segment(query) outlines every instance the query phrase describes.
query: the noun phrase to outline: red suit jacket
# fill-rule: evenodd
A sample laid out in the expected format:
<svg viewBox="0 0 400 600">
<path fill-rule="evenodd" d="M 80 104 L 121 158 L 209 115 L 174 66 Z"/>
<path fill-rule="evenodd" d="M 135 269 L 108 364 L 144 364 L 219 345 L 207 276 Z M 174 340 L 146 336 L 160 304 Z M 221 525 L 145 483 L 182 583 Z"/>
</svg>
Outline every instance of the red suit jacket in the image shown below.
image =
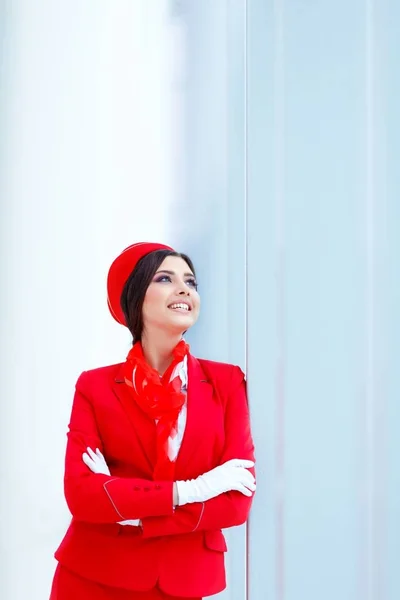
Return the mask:
<svg viewBox="0 0 400 600">
<path fill-rule="evenodd" d="M 191 597 L 212 595 L 225 589 L 224 553 L 227 546 L 221 529 L 243 524 L 247 519 L 252 499 L 234 491 L 226 493 L 203 503 L 195 503 L 172 509 L 173 481 L 153 481 L 152 475 L 155 462 L 155 423 L 143 413 L 131 397 L 122 375 L 122 363 L 84 372 L 77 381 L 68 436 L 64 483 L 66 500 L 73 517 L 68 531 L 54 556 L 61 564 L 84 577 L 106 585 L 134 590 L 149 590 L 157 584 L 167 594 Z M 190 355 L 188 359 L 188 385 L 186 429 L 176 464 L 175 479 L 182 480 L 193 479 L 232 458 L 254 459 L 254 449 L 251 435 L 244 377 L 241 369 L 232 365 L 197 359 Z M 102 450 L 112 475 L 93 474 L 82 461 L 82 454 L 88 446 Z M 118 525 L 119 520 L 142 519 L 142 528 Z"/>
</svg>

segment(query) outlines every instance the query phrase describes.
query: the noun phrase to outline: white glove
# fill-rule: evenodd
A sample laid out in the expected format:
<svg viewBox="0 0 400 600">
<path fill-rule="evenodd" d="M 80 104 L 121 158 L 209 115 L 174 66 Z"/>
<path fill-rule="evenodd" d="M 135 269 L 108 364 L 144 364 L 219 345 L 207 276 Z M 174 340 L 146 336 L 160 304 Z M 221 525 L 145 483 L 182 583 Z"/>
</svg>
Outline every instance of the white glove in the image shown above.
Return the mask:
<svg viewBox="0 0 400 600">
<path fill-rule="evenodd" d="M 95 453 L 91 448 L 87 447 L 87 452 L 83 453 L 82 458 L 83 462 L 87 465 L 92 472 L 99 474 L 110 475 L 110 471 L 104 457 L 97 447 Z M 141 524 L 139 519 L 129 520 L 118 522 L 121 525 L 140 526 Z"/>
<path fill-rule="evenodd" d="M 183 481 L 177 481 L 178 505 L 181 506 L 190 503 L 203 502 L 229 491 L 238 491 L 246 496 L 251 497 L 256 488 L 255 479 L 248 469 L 254 466 L 254 462 L 249 460 L 232 459 L 193 480 Z"/>
<path fill-rule="evenodd" d="M 95 453 L 89 446 L 86 452 L 82 454 L 82 458 L 83 462 L 87 465 L 92 472 L 98 474 L 110 475 L 109 469 L 104 457 L 97 447 Z"/>
</svg>

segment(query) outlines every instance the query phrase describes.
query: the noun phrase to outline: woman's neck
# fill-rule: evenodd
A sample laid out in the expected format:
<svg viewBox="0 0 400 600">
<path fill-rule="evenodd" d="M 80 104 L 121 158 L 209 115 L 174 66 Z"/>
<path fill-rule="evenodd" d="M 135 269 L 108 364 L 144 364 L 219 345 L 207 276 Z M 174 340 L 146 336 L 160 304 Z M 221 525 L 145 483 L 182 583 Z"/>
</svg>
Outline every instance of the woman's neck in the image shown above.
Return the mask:
<svg viewBox="0 0 400 600">
<path fill-rule="evenodd" d="M 163 375 L 171 363 L 173 358 L 173 350 L 183 337 L 181 335 L 173 336 L 164 334 L 158 331 L 156 335 L 143 334 L 141 342 L 144 355 L 146 361 L 150 366 L 158 371 L 160 375 Z"/>
</svg>

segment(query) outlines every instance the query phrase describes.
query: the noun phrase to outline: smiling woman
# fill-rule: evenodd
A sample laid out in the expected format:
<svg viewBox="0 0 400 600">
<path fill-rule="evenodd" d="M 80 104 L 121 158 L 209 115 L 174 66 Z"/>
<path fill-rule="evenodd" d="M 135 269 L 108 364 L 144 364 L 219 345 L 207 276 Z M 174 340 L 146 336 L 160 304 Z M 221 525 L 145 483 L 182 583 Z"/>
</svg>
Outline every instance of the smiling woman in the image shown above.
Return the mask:
<svg viewBox="0 0 400 600">
<path fill-rule="evenodd" d="M 238 366 L 194 358 L 183 337 L 184 333 L 197 322 L 200 310 L 200 299 L 194 267 L 189 257 L 162 244 L 138 243 L 127 247 L 111 264 L 107 281 L 109 310 L 116 321 L 130 329 L 133 343 L 125 362 L 84 372 L 78 379 L 69 428 L 65 467 L 65 497 L 73 518 L 66 535 L 56 553 L 58 564 L 52 587 L 51 600 L 112 600 L 194 599 L 220 592 L 225 588 L 224 554 L 227 547 L 221 529 L 243 524 L 247 518 L 255 491 L 254 450 L 250 427 L 244 377 Z"/>
</svg>

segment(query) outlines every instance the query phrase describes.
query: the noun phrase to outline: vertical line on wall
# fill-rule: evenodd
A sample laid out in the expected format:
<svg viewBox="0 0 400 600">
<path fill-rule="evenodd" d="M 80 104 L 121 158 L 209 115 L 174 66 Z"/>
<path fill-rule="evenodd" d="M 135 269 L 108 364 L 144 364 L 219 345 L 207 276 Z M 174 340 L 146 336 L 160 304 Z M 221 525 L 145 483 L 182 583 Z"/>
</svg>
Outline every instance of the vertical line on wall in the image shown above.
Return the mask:
<svg viewBox="0 0 400 600">
<path fill-rule="evenodd" d="M 245 273 L 245 360 L 246 376 L 248 372 L 248 297 L 249 293 L 248 276 L 248 182 L 248 30 L 249 26 L 248 19 L 248 2 L 245 0 L 244 9 L 244 133 L 244 187 L 243 191 L 244 195 L 244 220 L 245 242 L 244 247 Z M 246 527 L 246 552 L 245 575 L 246 600 L 250 600 L 249 559 L 249 525 L 247 522 Z"/>
<path fill-rule="evenodd" d="M 229 142 L 228 138 L 230 113 L 228 109 L 229 87 L 230 80 L 229 63 L 229 25 L 228 20 L 230 12 L 229 11 L 228 3 L 225 1 L 218 6 L 218 10 L 221 11 L 220 16 L 221 21 L 224 25 L 221 29 L 220 35 L 224 35 L 224 51 L 223 56 L 222 71 L 224 75 L 224 84 L 221 88 L 223 95 L 223 99 L 222 103 L 223 109 L 223 119 L 221 119 L 224 128 L 223 133 L 224 147 L 221 162 L 223 166 L 223 191 L 222 189 L 224 219 L 228 224 L 227 230 L 221 232 L 221 236 L 225 234 L 225 243 L 224 245 L 225 257 L 229 257 L 230 251 L 231 219 L 231 215 L 229 211 L 229 185 L 228 181 L 229 171 L 229 162 L 231 159 L 229 152 Z M 227 344 L 225 347 L 225 351 L 232 347 L 232 337 L 229 326 L 230 318 L 230 312 L 227 305 L 227 310 L 224 311 L 224 331 L 227 332 Z M 228 302 L 230 283 L 227 270 L 224 274 L 224 286 L 227 291 L 226 300 Z"/>
<path fill-rule="evenodd" d="M 245 0 L 244 36 L 244 191 L 244 217 L 245 239 L 244 251 L 245 269 L 245 358 L 246 374 L 248 370 L 248 297 L 249 293 L 248 278 L 248 5 L 247 0 Z"/>
<path fill-rule="evenodd" d="M 274 0 L 274 30 L 275 34 L 274 47 L 273 81 L 274 97 L 274 141 L 275 175 L 276 238 L 276 274 L 277 296 L 277 348 L 278 352 L 276 368 L 276 418 L 275 429 L 276 433 L 275 448 L 275 483 L 276 497 L 275 501 L 276 529 L 276 600 L 283 600 L 285 593 L 284 583 L 285 575 L 284 519 L 285 515 L 284 494 L 284 467 L 285 463 L 284 448 L 285 394 L 285 252 L 284 227 L 285 165 L 285 66 L 284 43 L 284 0 Z"/>
<path fill-rule="evenodd" d="M 375 526 L 375 476 L 374 459 L 376 452 L 376 432 L 374 420 L 375 410 L 375 373 L 374 364 L 375 354 L 374 350 L 375 340 L 374 332 L 375 328 L 374 268 L 375 248 L 375 231 L 374 227 L 375 207 L 375 191 L 374 108 L 374 58 L 373 29 L 374 9 L 373 0 L 366 0 L 365 43 L 366 119 L 366 256 L 367 260 L 366 277 L 367 295 L 366 304 L 366 372 L 365 407 L 365 425 L 366 473 L 365 491 L 366 497 L 366 600 L 378 600 L 375 596 L 376 571 L 374 562 Z"/>
</svg>

